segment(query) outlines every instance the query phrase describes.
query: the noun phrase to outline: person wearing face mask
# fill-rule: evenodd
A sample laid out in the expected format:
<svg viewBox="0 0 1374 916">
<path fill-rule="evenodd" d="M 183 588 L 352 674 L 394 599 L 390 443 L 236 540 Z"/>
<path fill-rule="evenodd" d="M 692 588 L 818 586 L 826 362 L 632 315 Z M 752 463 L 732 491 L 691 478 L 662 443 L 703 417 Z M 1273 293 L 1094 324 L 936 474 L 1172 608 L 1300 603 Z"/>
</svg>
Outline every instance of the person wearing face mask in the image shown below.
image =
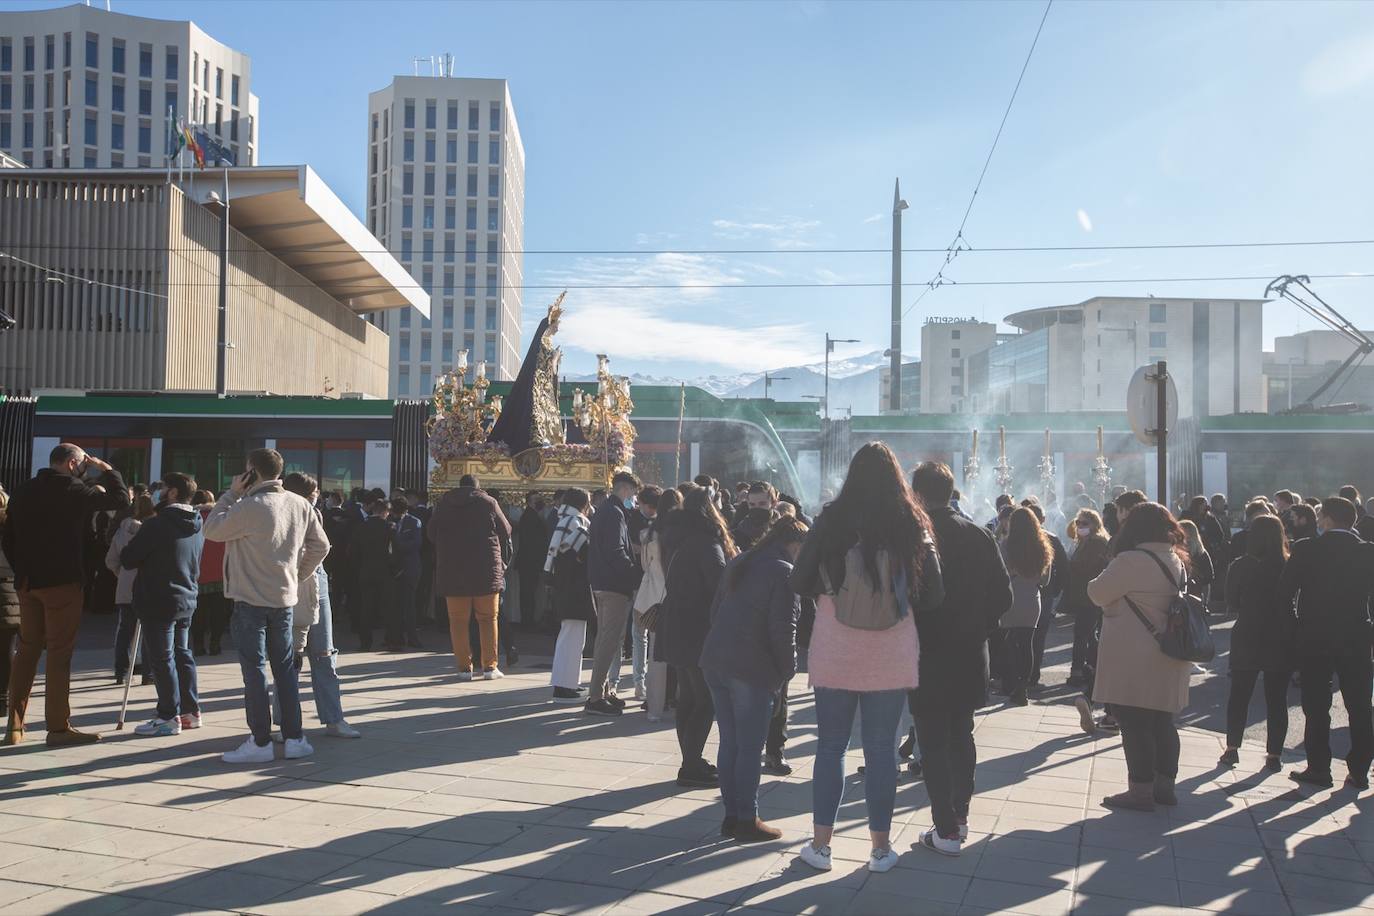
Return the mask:
<svg viewBox="0 0 1374 916">
<path fill-rule="evenodd" d="M 636 497 L 640 487 L 639 479 L 627 471 L 619 471 L 612 478 L 612 490 L 599 510 L 591 518 L 588 578 L 594 595 L 597 624 L 597 632 L 593 656 L 593 669 L 586 708 L 588 715 L 614 716 L 621 714 L 625 705 L 611 686 L 610 677 L 612 665 L 619 655 L 630 612 L 631 597 L 640 583 L 642 571 L 634 552 L 629 520 L 636 507 Z"/>
<path fill-rule="evenodd" d="M 50 465 L 17 489 L 9 502 L 1 547 L 13 570 L 20 608 L 19 645 L 12 663 L 9 684 L 9 714 L 3 744 L 12 746 L 23 740 L 25 717 L 40 658 L 46 648 L 45 691 L 46 744 L 53 747 L 87 744 L 100 740 L 97 734 L 79 732 L 71 727 L 69 698 L 71 659 L 82 614 L 85 579 L 83 533 L 92 513 L 125 509 L 130 505 L 130 493 L 121 475 L 107 463 L 84 452 L 79 446 L 63 442 L 50 451 Z M 87 480 L 88 472 L 98 472 L 98 480 Z"/>
<path fill-rule="evenodd" d="M 1304 503 L 1297 503 L 1290 507 L 1287 514 L 1288 521 L 1285 525 L 1291 542 L 1317 537 L 1322 531 L 1318 523 L 1318 516 L 1316 510 L 1311 506 Z"/>
</svg>

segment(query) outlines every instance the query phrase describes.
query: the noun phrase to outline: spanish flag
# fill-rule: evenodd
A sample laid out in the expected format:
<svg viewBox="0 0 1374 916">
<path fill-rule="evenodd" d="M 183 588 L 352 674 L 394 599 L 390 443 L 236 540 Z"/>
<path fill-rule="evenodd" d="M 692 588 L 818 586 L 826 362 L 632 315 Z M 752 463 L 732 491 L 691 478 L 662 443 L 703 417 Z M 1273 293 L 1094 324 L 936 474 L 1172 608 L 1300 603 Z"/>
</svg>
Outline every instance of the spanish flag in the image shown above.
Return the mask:
<svg viewBox="0 0 1374 916">
<path fill-rule="evenodd" d="M 185 144 L 192 152 L 197 166 L 201 168 L 205 168 L 205 154 L 201 145 L 197 143 L 192 130 L 183 122 L 180 126 L 185 140 Z"/>
</svg>

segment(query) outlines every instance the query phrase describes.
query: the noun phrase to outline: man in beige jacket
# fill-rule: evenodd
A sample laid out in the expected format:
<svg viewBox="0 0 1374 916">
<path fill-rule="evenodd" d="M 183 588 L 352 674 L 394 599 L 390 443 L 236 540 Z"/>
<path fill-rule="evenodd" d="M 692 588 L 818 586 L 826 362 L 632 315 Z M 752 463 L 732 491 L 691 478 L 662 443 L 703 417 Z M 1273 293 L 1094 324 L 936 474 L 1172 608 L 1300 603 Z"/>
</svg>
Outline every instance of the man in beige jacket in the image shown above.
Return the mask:
<svg viewBox="0 0 1374 916">
<path fill-rule="evenodd" d="M 270 663 L 281 708 L 281 723 L 287 759 L 307 756 L 314 751 L 304 737 L 292 638 L 292 618 L 302 574 L 313 574 L 331 548 L 318 517 L 307 500 L 282 488 L 283 458 L 273 449 L 257 449 L 248 454 L 247 469 L 213 507 L 203 526 L 206 540 L 225 542 L 224 595 L 234 603 L 231 628 L 237 646 L 245 688 L 246 716 L 252 735 L 239 747 L 222 755 L 228 763 L 259 763 L 272 761 L 271 714 L 266 675 Z"/>
</svg>

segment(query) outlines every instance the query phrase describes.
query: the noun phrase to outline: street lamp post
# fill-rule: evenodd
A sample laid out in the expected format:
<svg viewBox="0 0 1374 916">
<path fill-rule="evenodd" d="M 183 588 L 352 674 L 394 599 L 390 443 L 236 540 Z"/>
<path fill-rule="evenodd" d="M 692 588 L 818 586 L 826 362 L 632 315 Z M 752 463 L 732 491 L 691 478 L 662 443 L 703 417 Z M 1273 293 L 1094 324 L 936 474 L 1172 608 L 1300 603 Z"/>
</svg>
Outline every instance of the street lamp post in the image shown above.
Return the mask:
<svg viewBox="0 0 1374 916">
<path fill-rule="evenodd" d="M 808 394 L 805 394 L 800 396 L 804 399 L 816 400 L 823 413 L 828 417 L 828 401 L 825 396 L 821 396 Z"/>
<path fill-rule="evenodd" d="M 890 372 L 889 405 L 894 413 L 900 414 L 902 406 L 901 399 L 902 296 L 901 269 L 901 212 L 909 207 L 900 194 L 899 178 L 894 184 L 894 196 L 892 218 L 892 257 Z"/>
<path fill-rule="evenodd" d="M 775 381 L 781 381 L 790 380 L 790 377 L 773 376 L 770 372 L 765 372 L 763 377 L 764 383 L 764 398 L 768 400 L 771 384 Z"/>
<path fill-rule="evenodd" d="M 223 192 L 222 197 L 211 191 L 210 199 L 213 203 L 218 196 L 221 209 L 221 223 L 219 261 L 219 281 L 216 349 L 216 393 L 218 398 L 225 398 L 227 390 L 227 351 L 229 347 L 227 339 L 228 248 L 229 240 L 229 172 L 225 167 L 223 177 Z"/>
<path fill-rule="evenodd" d="M 821 399 L 825 418 L 828 419 L 828 413 L 829 361 L 830 355 L 837 343 L 858 343 L 859 339 L 834 339 L 826 332 L 825 336 L 824 387 L 824 395 Z"/>
</svg>

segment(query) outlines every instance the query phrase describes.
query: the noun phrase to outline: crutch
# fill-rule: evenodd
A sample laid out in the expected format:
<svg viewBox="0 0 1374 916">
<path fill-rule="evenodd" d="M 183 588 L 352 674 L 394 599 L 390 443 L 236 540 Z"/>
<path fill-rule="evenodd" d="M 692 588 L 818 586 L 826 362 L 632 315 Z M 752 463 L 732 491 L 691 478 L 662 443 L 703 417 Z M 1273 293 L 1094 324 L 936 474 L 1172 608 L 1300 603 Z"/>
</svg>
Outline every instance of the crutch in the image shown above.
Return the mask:
<svg viewBox="0 0 1374 916">
<path fill-rule="evenodd" d="M 122 730 L 124 726 L 128 701 L 134 670 L 138 663 L 141 643 L 141 620 L 136 620 L 131 658 L 126 674 L 122 701 L 115 730 Z"/>
</svg>

